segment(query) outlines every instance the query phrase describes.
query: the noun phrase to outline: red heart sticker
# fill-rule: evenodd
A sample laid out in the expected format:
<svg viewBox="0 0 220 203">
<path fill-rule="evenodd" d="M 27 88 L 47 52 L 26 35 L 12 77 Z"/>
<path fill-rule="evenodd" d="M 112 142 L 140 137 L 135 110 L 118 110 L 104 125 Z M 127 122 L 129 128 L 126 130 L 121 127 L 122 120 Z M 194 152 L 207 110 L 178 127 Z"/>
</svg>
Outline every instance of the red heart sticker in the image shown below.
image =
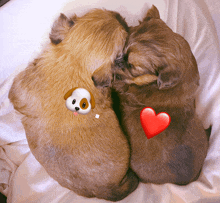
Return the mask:
<svg viewBox="0 0 220 203">
<path fill-rule="evenodd" d="M 149 139 L 155 136 L 165 130 L 169 125 L 171 121 L 170 115 L 165 112 L 162 112 L 156 115 L 155 110 L 149 107 L 147 107 L 143 109 L 142 110 L 140 114 L 140 119 L 142 127 L 148 139 Z"/>
</svg>

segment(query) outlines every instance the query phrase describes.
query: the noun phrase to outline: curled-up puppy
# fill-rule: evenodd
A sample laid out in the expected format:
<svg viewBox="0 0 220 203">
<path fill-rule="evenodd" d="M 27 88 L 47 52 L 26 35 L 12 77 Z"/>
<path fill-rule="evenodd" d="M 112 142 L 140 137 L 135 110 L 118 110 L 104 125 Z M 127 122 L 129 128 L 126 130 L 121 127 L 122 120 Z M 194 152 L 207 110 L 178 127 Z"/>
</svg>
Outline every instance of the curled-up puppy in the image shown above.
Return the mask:
<svg viewBox="0 0 220 203">
<path fill-rule="evenodd" d="M 109 87 L 101 87 L 97 88 L 93 83 L 106 84 L 111 83 L 112 78 L 111 69 L 111 65 L 114 61 L 117 55 L 121 54 L 127 37 L 127 27 L 122 17 L 117 13 L 110 11 L 98 9 L 94 9 L 81 17 L 74 16 L 68 19 L 63 13 L 54 24 L 50 36 L 51 42 L 38 58 L 33 61 L 28 67 L 15 78 L 9 94 L 9 99 L 13 104 L 15 109 L 23 115 L 22 122 L 24 126 L 29 146 L 33 154 L 36 158 L 44 167 L 50 176 L 59 182 L 62 186 L 70 189 L 82 196 L 102 198 L 113 201 L 121 200 L 134 190 L 138 184 L 138 178 L 129 168 L 130 151 L 128 142 L 121 129 L 116 116 L 112 108 Z M 98 113 L 99 117 L 95 117 Z"/>
<path fill-rule="evenodd" d="M 208 141 L 204 130 L 195 113 L 195 105 L 194 107 L 195 94 L 199 84 L 199 75 L 196 61 L 186 40 L 178 34 L 174 33 L 160 18 L 159 11 L 153 6 L 148 12 L 143 21 L 138 26 L 130 28 L 129 38 L 124 49 L 124 55 L 117 59 L 113 67 L 114 77 L 113 86 L 119 97 L 121 108 L 121 122 L 123 127 L 129 138 L 131 145 L 131 167 L 143 182 L 150 182 L 158 184 L 169 183 L 181 184 L 186 184 L 197 179 L 207 153 Z M 156 113 L 165 112 L 169 114 L 171 119 L 170 125 L 163 131 L 154 137 L 148 140 L 140 123 L 140 113 L 144 107 L 150 107 L 154 109 Z"/>
</svg>

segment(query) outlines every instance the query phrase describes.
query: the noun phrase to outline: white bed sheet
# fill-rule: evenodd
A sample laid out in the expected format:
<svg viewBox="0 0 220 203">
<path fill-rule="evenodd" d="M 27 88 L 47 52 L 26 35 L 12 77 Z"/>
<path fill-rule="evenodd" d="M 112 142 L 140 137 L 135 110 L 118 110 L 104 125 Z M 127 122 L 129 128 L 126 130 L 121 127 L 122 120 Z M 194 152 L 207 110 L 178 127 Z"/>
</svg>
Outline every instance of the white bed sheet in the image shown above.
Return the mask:
<svg viewBox="0 0 220 203">
<path fill-rule="evenodd" d="M 14 77 L 17 73 L 26 67 L 29 61 L 36 57 L 42 49 L 45 43 L 49 42 L 48 34 L 55 18 L 62 12 L 68 15 L 74 13 L 81 15 L 91 8 L 100 7 L 118 11 L 125 17 L 129 25 L 136 25 L 143 17 L 147 10 L 153 3 L 160 11 L 161 17 L 174 31 L 183 35 L 188 41 L 197 60 L 201 79 L 196 103 L 197 107 L 197 112 L 202 121 L 205 128 L 212 127 L 209 150 L 200 176 L 198 180 L 186 186 L 178 186 L 171 184 L 158 185 L 140 183 L 137 189 L 131 194 L 120 202 L 124 203 L 173 202 L 220 202 L 220 52 L 218 39 L 220 39 L 220 0 L 138 0 L 134 1 L 122 0 L 61 0 L 57 1 L 49 0 L 12 0 L 0 8 L 0 191 L 7 196 L 9 203 L 42 203 L 46 202 L 55 203 L 67 203 L 72 202 L 80 203 L 109 202 L 104 200 L 90 199 L 79 196 L 67 189 L 62 187 L 47 174 L 43 167 L 39 164 L 31 153 L 27 143 L 24 130 L 19 117 L 15 113 L 13 108 L 8 99 L 8 93 Z"/>
</svg>

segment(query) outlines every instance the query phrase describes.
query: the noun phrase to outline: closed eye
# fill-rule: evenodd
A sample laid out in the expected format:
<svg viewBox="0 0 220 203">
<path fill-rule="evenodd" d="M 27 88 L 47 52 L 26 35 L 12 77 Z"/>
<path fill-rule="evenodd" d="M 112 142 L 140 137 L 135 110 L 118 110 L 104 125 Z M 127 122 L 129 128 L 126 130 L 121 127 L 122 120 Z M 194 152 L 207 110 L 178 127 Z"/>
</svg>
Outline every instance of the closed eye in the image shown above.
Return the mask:
<svg viewBox="0 0 220 203">
<path fill-rule="evenodd" d="M 115 67 L 119 69 L 123 69 L 126 65 L 128 57 L 128 56 L 129 55 L 126 54 L 122 55 L 115 59 Z"/>
</svg>

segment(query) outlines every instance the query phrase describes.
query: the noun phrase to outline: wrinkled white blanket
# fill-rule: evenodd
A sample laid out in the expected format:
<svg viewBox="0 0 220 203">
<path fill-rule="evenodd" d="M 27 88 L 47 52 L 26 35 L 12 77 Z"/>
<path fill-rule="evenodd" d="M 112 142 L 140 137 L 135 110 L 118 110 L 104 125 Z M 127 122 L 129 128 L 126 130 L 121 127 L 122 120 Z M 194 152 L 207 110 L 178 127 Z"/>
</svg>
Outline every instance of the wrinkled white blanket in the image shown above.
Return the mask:
<svg viewBox="0 0 220 203">
<path fill-rule="evenodd" d="M 139 20 L 141 20 L 153 3 L 159 9 L 162 19 L 176 32 L 184 36 L 188 41 L 197 60 L 201 79 L 196 104 L 197 112 L 205 128 L 212 127 L 209 150 L 200 176 L 198 180 L 186 186 L 178 186 L 171 184 L 158 185 L 140 183 L 137 189 L 131 194 L 120 202 L 125 203 L 142 203 L 155 202 L 159 203 L 182 202 L 220 202 L 220 51 L 217 31 L 220 38 L 220 4 L 219 0 L 137 0 L 89 0 L 61 0 L 57 1 L 49 0 L 12 0 L 0 8 L 0 113 L 0 192 L 6 195 L 9 203 L 67 203 L 71 202 L 78 203 L 91 203 L 98 202 L 103 203 L 108 201 L 95 199 L 90 199 L 79 196 L 67 189 L 62 187 L 47 174 L 43 167 L 39 164 L 31 153 L 27 143 L 24 130 L 19 117 L 14 111 L 13 107 L 8 100 L 8 93 L 14 77 L 17 73 L 26 67 L 28 62 L 32 60 L 42 50 L 42 46 L 49 41 L 48 34 L 55 18 L 62 12 L 68 15 L 75 13 L 79 15 L 85 13 L 88 9 L 99 7 L 119 11 L 126 19 L 129 25 L 137 25 Z"/>
</svg>

